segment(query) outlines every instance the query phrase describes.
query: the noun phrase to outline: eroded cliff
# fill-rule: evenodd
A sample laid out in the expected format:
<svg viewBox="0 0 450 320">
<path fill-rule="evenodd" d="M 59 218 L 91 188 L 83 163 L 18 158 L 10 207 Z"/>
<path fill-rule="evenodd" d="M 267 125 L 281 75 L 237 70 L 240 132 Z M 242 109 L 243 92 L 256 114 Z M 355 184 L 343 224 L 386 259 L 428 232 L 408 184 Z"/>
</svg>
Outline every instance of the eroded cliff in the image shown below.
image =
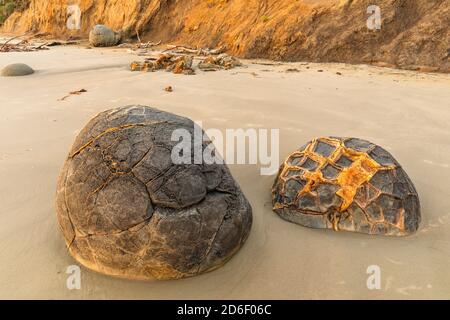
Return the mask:
<svg viewBox="0 0 450 320">
<path fill-rule="evenodd" d="M 446 0 L 321 0 L 132 0 L 31 0 L 29 9 L 22 13 L 14 13 L 5 23 L 2 31 L 19 33 L 24 31 L 47 32 L 58 37 L 73 35 L 86 36 L 90 28 L 97 23 L 103 23 L 117 30 L 122 30 L 126 36 L 135 37 L 137 30 L 143 39 L 181 44 L 196 47 L 214 47 L 225 45 L 230 53 L 247 58 L 266 58 L 289 61 L 308 61 L 362 63 L 382 62 L 404 68 L 429 70 L 450 71 L 450 1 Z M 81 29 L 75 32 L 67 29 L 67 5 L 78 4 L 81 10 Z M 378 5 L 381 9 L 382 24 L 380 30 L 370 30 L 366 24 L 369 16 L 367 9 L 369 5 Z"/>
</svg>

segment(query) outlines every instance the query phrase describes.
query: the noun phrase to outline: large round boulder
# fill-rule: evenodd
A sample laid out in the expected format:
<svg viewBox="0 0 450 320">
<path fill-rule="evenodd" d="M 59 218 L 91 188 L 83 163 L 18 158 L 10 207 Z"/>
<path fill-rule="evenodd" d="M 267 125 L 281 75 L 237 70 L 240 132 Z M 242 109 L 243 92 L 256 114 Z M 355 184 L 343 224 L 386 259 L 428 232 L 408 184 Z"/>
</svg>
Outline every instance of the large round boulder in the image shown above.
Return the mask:
<svg viewBox="0 0 450 320">
<path fill-rule="evenodd" d="M 25 64 L 21 63 L 14 63 L 16 64 L 11 64 L 6 66 L 1 70 L 0 75 L 6 77 L 11 77 L 24 76 L 32 74 L 35 72 L 31 67 Z"/>
<path fill-rule="evenodd" d="M 120 42 L 121 38 L 120 34 L 103 25 L 94 26 L 89 35 L 89 41 L 92 46 L 97 47 L 107 47 L 116 46 Z"/>
<path fill-rule="evenodd" d="M 172 155 L 180 141 L 172 141 L 174 129 L 193 134 L 198 129 L 191 120 L 152 108 L 143 106 L 129 106 L 103 112 L 93 118 L 79 134 L 66 160 L 58 181 L 56 200 L 57 216 L 69 251 L 76 260 L 86 267 L 105 274 L 132 279 L 174 279 L 198 275 L 219 268 L 238 251 L 248 237 L 252 222 L 251 207 L 226 165 L 194 160 L 195 152 L 191 156 L 192 163 L 177 164 Z M 210 142 L 203 142 L 199 150 L 212 150 Z"/>
<path fill-rule="evenodd" d="M 273 201 L 274 211 L 284 219 L 308 227 L 350 231 L 373 234 L 401 236 L 411 234 L 418 229 L 421 218 L 419 197 L 415 188 L 409 177 L 392 155 L 381 147 L 367 141 L 355 138 L 343 138 L 334 137 L 315 139 L 290 155 L 281 166 L 273 188 Z"/>
</svg>

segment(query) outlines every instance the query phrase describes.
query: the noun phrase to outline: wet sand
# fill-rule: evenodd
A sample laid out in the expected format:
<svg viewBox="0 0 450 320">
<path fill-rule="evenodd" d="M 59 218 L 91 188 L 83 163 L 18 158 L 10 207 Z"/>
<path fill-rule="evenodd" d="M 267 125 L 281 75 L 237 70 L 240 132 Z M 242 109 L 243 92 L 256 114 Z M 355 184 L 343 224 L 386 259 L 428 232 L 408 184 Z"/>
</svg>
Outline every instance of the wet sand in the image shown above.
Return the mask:
<svg viewBox="0 0 450 320">
<path fill-rule="evenodd" d="M 26 62 L 37 70 L 36 74 L 22 78 L 0 78 L 0 260 L 0 298 L 125 299 L 271 299 L 450 298 L 450 138 L 450 79 L 448 75 L 424 74 L 365 66 L 296 63 L 275 65 L 264 65 L 245 60 L 246 68 L 210 73 L 197 72 L 195 76 L 174 75 L 166 72 L 144 73 L 128 71 L 128 64 L 137 58 L 122 49 L 89 50 L 73 47 L 58 47 L 48 51 L 0 54 L 0 67 L 13 62 Z M 259 176 L 259 165 L 232 165 L 231 170 L 254 208 L 254 224 L 250 237 L 241 251 L 223 268 L 199 277 L 170 282 L 135 282 L 112 278 L 82 269 L 81 291 L 66 289 L 66 268 L 76 263 L 68 254 L 57 224 L 53 204 L 57 175 L 77 132 L 97 113 L 106 109 L 131 104 L 149 105 L 201 121 L 205 129 L 280 128 L 280 159 L 284 159 L 289 153 L 316 136 L 354 136 L 370 140 L 385 147 L 399 160 L 414 182 L 421 197 L 423 221 L 418 234 L 405 238 L 391 238 L 309 229 L 283 221 L 271 211 L 271 186 L 275 176 Z M 381 290 L 368 290 L 366 269 L 371 265 L 381 266 Z M 86 93 L 59 101 L 69 92 L 86 88 Z M 174 90 L 171 94 L 163 89 L 170 85 Z M 284 72 L 290 68 L 297 68 L 300 72 Z"/>
</svg>

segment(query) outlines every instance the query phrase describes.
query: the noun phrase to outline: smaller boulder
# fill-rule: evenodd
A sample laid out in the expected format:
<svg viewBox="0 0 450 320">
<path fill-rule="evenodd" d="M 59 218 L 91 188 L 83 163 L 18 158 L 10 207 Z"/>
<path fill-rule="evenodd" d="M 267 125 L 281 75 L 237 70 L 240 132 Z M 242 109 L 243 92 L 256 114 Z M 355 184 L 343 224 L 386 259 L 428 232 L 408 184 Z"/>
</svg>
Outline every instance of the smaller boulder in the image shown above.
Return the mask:
<svg viewBox="0 0 450 320">
<path fill-rule="evenodd" d="M 91 31 L 89 37 L 89 41 L 92 46 L 97 47 L 107 47 L 116 46 L 120 42 L 121 38 L 120 34 L 103 25 L 96 25 Z"/>
<path fill-rule="evenodd" d="M 24 76 L 32 74 L 35 72 L 31 67 L 25 64 L 21 63 L 14 63 L 16 64 L 12 64 L 8 65 L 1 70 L 1 76 L 8 77 Z"/>
<path fill-rule="evenodd" d="M 399 236 L 409 235 L 418 230 L 421 219 L 421 213 L 419 197 L 415 187 L 407 174 L 396 159 L 385 149 L 368 141 L 356 138 L 323 137 L 315 139 L 291 154 L 281 167 L 273 188 L 273 200 L 274 210 L 281 218 L 307 227 L 329 229 L 380 235 Z"/>
</svg>

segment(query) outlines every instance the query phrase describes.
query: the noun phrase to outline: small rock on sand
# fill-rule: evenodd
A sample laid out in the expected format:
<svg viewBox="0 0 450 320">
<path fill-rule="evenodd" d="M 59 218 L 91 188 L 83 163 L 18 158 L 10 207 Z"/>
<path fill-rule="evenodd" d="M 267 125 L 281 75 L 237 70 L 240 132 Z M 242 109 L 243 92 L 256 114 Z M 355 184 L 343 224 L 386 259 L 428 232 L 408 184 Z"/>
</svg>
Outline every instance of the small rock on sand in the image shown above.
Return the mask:
<svg viewBox="0 0 450 320">
<path fill-rule="evenodd" d="M 16 64 L 12 64 L 8 65 L 2 69 L 0 75 L 6 77 L 26 76 L 34 73 L 34 70 L 29 66 L 25 64 L 21 63 L 14 63 Z"/>
</svg>

